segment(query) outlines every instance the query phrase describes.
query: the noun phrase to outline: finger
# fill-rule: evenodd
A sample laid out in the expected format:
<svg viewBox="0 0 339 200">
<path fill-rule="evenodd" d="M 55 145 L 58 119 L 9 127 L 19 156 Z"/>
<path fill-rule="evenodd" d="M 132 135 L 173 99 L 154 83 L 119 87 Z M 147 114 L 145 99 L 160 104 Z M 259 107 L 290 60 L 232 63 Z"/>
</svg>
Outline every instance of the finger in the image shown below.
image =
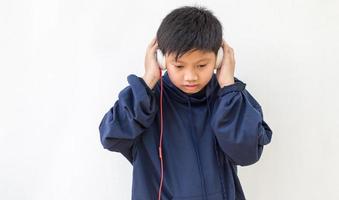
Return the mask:
<svg viewBox="0 0 339 200">
<path fill-rule="evenodd" d="M 228 44 L 223 38 L 223 46 L 226 47 L 228 46 Z"/>
<path fill-rule="evenodd" d="M 155 52 L 156 51 L 158 47 L 158 43 L 156 42 L 151 48 L 150 50 L 153 52 Z"/>
<path fill-rule="evenodd" d="M 233 48 L 232 48 L 230 48 L 230 53 L 233 58 L 234 58 L 234 53 L 235 55 L 234 50 Z"/>
<path fill-rule="evenodd" d="M 229 52 L 230 48 L 232 51 L 233 49 L 224 39 L 223 42 L 225 49 L 227 49 Z"/>
<path fill-rule="evenodd" d="M 228 52 L 231 54 L 235 53 L 234 52 L 233 48 L 229 47 L 228 48 Z"/>
<path fill-rule="evenodd" d="M 229 51 L 230 46 L 228 45 L 226 41 L 223 41 L 223 45 L 224 53 L 230 52 Z"/>
<path fill-rule="evenodd" d="M 149 45 L 148 44 L 148 48 L 152 48 L 154 45 L 156 41 L 156 37 L 154 37 L 151 41 Z"/>
<path fill-rule="evenodd" d="M 229 52 L 230 56 L 232 61 L 236 61 L 235 60 L 234 50 L 231 48 Z"/>
<path fill-rule="evenodd" d="M 221 46 L 224 50 L 225 48 L 225 42 L 226 41 L 222 40 Z"/>
<path fill-rule="evenodd" d="M 157 44 L 157 39 L 158 38 L 154 37 L 152 43 L 153 41 L 153 45 Z"/>
</svg>

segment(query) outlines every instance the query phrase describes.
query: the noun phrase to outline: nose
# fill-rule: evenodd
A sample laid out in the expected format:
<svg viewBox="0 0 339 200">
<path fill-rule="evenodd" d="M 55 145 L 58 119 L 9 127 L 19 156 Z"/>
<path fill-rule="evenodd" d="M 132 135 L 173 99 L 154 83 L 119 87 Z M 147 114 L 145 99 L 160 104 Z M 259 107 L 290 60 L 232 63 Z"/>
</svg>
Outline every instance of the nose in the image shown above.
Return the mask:
<svg viewBox="0 0 339 200">
<path fill-rule="evenodd" d="M 188 71 L 187 73 L 186 71 L 184 78 L 186 82 L 193 82 L 197 81 L 198 77 L 196 73 L 193 71 Z"/>
</svg>

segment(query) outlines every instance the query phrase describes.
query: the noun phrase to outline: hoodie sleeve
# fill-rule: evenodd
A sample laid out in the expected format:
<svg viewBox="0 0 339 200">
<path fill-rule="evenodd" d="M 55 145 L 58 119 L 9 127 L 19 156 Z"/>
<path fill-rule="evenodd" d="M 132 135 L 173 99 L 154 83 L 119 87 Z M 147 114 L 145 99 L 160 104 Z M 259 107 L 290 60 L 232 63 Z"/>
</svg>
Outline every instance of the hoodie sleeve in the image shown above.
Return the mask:
<svg viewBox="0 0 339 200">
<path fill-rule="evenodd" d="M 234 164 L 242 166 L 245 166 L 253 164 L 258 161 L 261 156 L 263 150 L 263 146 L 271 142 L 272 131 L 265 121 L 263 119 L 263 114 L 261 106 L 245 88 L 246 84 L 236 78 L 235 79 L 235 83 L 222 88 L 218 91 L 216 103 L 214 107 L 213 115 L 211 121 L 212 128 L 219 144 L 226 157 Z"/>
<path fill-rule="evenodd" d="M 102 119 L 99 126 L 100 137 L 101 143 L 105 149 L 121 153 L 132 163 L 133 158 L 132 147 L 135 140 L 141 133 L 151 125 L 155 118 L 156 113 L 158 109 L 156 105 L 156 98 L 155 91 L 150 89 L 144 81 L 143 79 L 131 73 L 127 78 L 129 85 L 119 92 L 118 98 L 113 107 L 109 109 Z"/>
</svg>

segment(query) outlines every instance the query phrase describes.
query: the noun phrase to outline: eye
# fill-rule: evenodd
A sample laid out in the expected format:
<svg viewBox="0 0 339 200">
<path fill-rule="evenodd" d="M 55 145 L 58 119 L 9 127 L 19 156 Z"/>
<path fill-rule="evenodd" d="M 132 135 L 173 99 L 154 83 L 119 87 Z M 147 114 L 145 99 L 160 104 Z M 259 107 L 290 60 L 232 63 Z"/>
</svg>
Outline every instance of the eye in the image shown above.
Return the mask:
<svg viewBox="0 0 339 200">
<path fill-rule="evenodd" d="M 182 68 L 184 66 L 179 65 L 175 66 L 178 68 Z"/>
<path fill-rule="evenodd" d="M 197 65 L 200 67 L 205 67 L 207 65 L 205 64 L 203 65 Z"/>
</svg>

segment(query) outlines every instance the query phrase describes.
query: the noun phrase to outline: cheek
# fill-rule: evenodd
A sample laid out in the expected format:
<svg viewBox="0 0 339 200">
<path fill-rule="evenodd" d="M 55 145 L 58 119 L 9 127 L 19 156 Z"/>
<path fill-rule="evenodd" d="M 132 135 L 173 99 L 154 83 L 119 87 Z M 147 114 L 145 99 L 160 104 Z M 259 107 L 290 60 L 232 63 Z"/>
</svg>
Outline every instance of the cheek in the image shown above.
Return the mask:
<svg viewBox="0 0 339 200">
<path fill-rule="evenodd" d="M 179 74 L 172 74 L 172 76 L 170 76 L 170 78 L 173 84 L 176 84 L 174 85 L 179 86 L 181 82 L 181 79 Z"/>
<path fill-rule="evenodd" d="M 172 83 L 174 83 L 176 86 L 179 82 L 180 84 L 180 74 L 178 73 L 174 70 L 172 69 L 174 68 L 169 67 L 168 69 L 167 67 L 167 72 L 170 79 Z"/>
<path fill-rule="evenodd" d="M 200 76 L 202 82 L 204 82 L 206 84 L 210 81 L 214 73 L 214 70 L 210 70 L 207 72 L 202 74 L 201 78 Z"/>
</svg>

